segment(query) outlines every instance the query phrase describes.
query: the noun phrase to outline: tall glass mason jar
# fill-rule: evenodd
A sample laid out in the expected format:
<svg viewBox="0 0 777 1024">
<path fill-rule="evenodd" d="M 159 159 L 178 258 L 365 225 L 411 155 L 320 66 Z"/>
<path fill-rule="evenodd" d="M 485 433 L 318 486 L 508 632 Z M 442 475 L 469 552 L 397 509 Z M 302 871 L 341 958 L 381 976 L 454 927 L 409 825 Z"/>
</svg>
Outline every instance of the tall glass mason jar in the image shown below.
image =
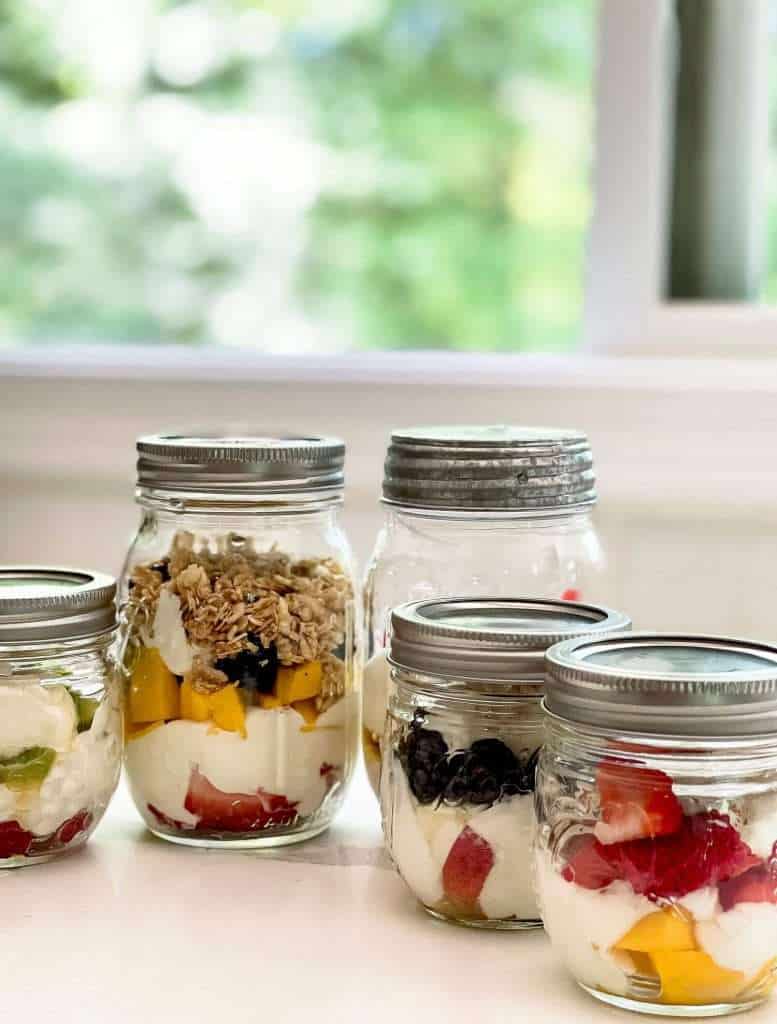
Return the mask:
<svg viewBox="0 0 777 1024">
<path fill-rule="evenodd" d="M 451 598 L 403 605 L 393 611 L 390 657 L 393 681 L 384 745 L 385 758 L 381 779 L 381 803 L 387 844 L 398 871 L 421 905 L 433 916 L 480 928 L 519 929 L 538 927 L 541 923 L 532 886 L 530 847 L 534 823 L 535 766 L 543 738 L 542 698 L 545 648 L 559 639 L 628 628 L 629 620 L 621 614 L 593 606 L 552 601 Z"/>
<path fill-rule="evenodd" d="M 342 804 L 358 751 L 358 615 L 351 550 L 337 518 L 343 495 L 344 444 L 327 437 L 269 436 L 157 436 L 138 440 L 138 500 L 142 510 L 141 525 L 129 551 L 120 592 L 126 687 L 126 768 L 133 799 L 148 828 L 158 836 L 188 845 L 248 848 L 280 845 L 304 840 L 325 830 Z"/>
<path fill-rule="evenodd" d="M 777 648 L 747 641 L 678 635 L 633 634 L 629 637 L 569 641 L 553 647 L 547 654 L 546 702 L 548 731 L 537 775 L 538 835 L 535 862 L 540 908 L 551 942 L 578 983 L 596 998 L 625 1009 L 672 1016 L 710 1016 L 741 1011 L 765 1000 L 777 979 Z"/>
<path fill-rule="evenodd" d="M 502 426 L 422 427 L 394 431 L 387 454 L 383 486 L 384 521 L 368 566 L 365 589 L 367 652 L 363 692 L 363 748 L 370 781 L 377 793 L 388 686 L 387 639 L 392 608 L 406 602 L 458 594 L 493 596 L 529 595 L 543 598 L 610 603 L 612 599 L 605 556 L 591 516 L 596 499 L 591 448 L 585 435 L 580 431 Z"/>
<path fill-rule="evenodd" d="M 0 567 L 0 867 L 15 867 L 45 861 L 83 845 L 101 819 L 118 782 L 121 763 L 121 696 L 112 649 L 116 627 L 114 579 L 101 574 L 72 569 L 29 567 Z"/>
</svg>

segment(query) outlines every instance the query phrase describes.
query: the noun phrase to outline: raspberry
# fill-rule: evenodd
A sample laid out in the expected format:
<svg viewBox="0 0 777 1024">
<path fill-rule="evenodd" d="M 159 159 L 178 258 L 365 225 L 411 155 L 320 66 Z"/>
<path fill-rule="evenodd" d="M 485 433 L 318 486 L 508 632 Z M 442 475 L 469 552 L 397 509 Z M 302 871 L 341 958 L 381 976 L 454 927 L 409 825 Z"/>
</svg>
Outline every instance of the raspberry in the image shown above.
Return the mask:
<svg viewBox="0 0 777 1024">
<path fill-rule="evenodd" d="M 577 844 L 563 872 L 563 878 L 589 889 L 602 889 L 617 879 L 628 882 L 634 891 L 653 900 L 680 898 L 695 890 L 735 878 L 760 863 L 725 815 L 713 811 L 685 817 L 678 833 L 651 839 L 641 839 L 605 845 L 591 835 Z"/>
</svg>

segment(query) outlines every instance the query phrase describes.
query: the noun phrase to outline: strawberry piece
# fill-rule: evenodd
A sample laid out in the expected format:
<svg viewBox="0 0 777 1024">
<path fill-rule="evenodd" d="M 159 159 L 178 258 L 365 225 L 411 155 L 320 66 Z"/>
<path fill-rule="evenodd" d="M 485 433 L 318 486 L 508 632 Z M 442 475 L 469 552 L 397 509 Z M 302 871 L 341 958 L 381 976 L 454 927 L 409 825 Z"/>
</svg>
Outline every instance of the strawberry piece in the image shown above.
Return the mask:
<svg viewBox="0 0 777 1024">
<path fill-rule="evenodd" d="M 188 812 L 199 818 L 198 828 L 234 832 L 256 831 L 269 826 L 291 825 L 297 817 L 297 802 L 291 803 L 284 796 L 270 793 L 260 789 L 251 794 L 224 792 L 215 787 L 195 766 L 192 771 L 184 805 Z"/>
<path fill-rule="evenodd" d="M 193 828 L 193 826 L 188 825 L 165 814 L 153 805 L 149 803 L 147 808 L 160 824 L 172 829 L 181 831 Z"/>
<path fill-rule="evenodd" d="M 61 848 L 69 844 L 80 834 L 88 830 L 93 820 L 91 813 L 84 808 L 65 821 L 53 832 L 47 835 L 34 837 L 31 847 L 31 851 L 36 854 L 50 852 Z"/>
<path fill-rule="evenodd" d="M 601 762 L 597 774 L 597 787 L 600 795 L 601 819 L 595 829 L 596 838 L 605 845 L 643 838 L 653 838 L 674 833 L 680 829 L 683 819 L 682 806 L 673 791 L 671 778 L 663 772 L 608 759 Z"/>
<path fill-rule="evenodd" d="M 448 899 L 458 909 L 467 913 L 476 912 L 478 899 L 486 879 L 494 863 L 494 853 L 489 843 L 466 825 L 451 847 L 443 867 L 442 874 L 443 888 Z"/>
<path fill-rule="evenodd" d="M 15 856 L 23 856 L 28 854 L 34 837 L 32 833 L 23 829 L 17 820 L 0 822 L 0 859 Z"/>
<path fill-rule="evenodd" d="M 721 905 L 724 911 L 728 911 L 740 903 L 769 903 L 777 905 L 777 864 L 773 860 L 768 863 L 763 863 L 740 875 L 735 878 L 722 882 L 719 887 L 719 897 Z"/>
<path fill-rule="evenodd" d="M 727 816 L 714 811 L 685 817 L 678 833 L 653 839 L 641 839 L 606 845 L 591 834 L 575 843 L 563 874 L 564 879 L 590 889 L 600 889 L 617 880 L 627 881 L 634 891 L 653 900 L 679 898 L 699 888 L 718 884 L 743 874 L 761 863 L 731 825 Z"/>
<path fill-rule="evenodd" d="M 578 602 L 582 599 L 582 592 L 576 588 L 568 588 L 561 594 L 561 601 Z"/>
</svg>

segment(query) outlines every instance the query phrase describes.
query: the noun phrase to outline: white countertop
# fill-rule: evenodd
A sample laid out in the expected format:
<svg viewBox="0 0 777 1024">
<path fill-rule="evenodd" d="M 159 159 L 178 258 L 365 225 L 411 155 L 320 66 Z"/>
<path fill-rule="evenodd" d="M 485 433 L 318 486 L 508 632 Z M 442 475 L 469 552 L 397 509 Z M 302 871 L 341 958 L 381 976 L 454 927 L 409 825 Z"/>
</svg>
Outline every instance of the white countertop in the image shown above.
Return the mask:
<svg viewBox="0 0 777 1024">
<path fill-rule="evenodd" d="M 639 1020 L 639 1016 L 603 1007 L 577 989 L 557 963 L 543 933 L 482 933 L 434 921 L 418 908 L 383 855 L 377 808 L 364 777 L 359 777 L 339 823 L 325 837 L 270 853 L 227 853 L 181 848 L 151 837 L 142 826 L 122 786 L 90 844 L 81 853 L 39 866 L 0 872 L 3 946 L 3 979 L 0 1020 L 36 1024 L 155 1024 L 279 1020 L 289 1024 L 314 1020 L 339 1024 L 448 1024 L 452 1022 L 554 1024 Z M 775 1008 L 766 1006 L 747 1015 L 748 1024 L 774 1024 Z"/>
</svg>

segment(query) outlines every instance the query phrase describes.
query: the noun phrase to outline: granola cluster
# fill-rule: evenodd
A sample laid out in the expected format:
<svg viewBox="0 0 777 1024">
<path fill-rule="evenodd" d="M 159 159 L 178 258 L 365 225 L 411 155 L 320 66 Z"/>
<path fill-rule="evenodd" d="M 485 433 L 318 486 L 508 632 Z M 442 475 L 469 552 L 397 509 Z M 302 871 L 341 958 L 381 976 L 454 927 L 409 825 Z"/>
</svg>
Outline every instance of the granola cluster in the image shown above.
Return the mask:
<svg viewBox="0 0 777 1024">
<path fill-rule="evenodd" d="M 181 531 L 175 536 L 169 557 L 150 565 L 139 565 L 132 571 L 126 614 L 135 628 L 151 628 L 162 585 L 179 597 L 183 625 L 191 645 L 198 651 L 193 673 L 202 691 L 217 689 L 226 684 L 226 676 L 213 666 L 216 660 L 257 648 L 252 638 L 258 638 L 265 649 L 275 644 L 280 664 L 289 666 L 320 659 L 324 677 L 323 694 L 341 692 L 343 663 L 331 653 L 345 640 L 347 606 L 353 595 L 351 582 L 333 558 L 296 560 L 276 549 L 256 552 L 250 540 L 232 533 L 222 537 L 216 550 L 195 547 L 193 534 Z"/>
</svg>

